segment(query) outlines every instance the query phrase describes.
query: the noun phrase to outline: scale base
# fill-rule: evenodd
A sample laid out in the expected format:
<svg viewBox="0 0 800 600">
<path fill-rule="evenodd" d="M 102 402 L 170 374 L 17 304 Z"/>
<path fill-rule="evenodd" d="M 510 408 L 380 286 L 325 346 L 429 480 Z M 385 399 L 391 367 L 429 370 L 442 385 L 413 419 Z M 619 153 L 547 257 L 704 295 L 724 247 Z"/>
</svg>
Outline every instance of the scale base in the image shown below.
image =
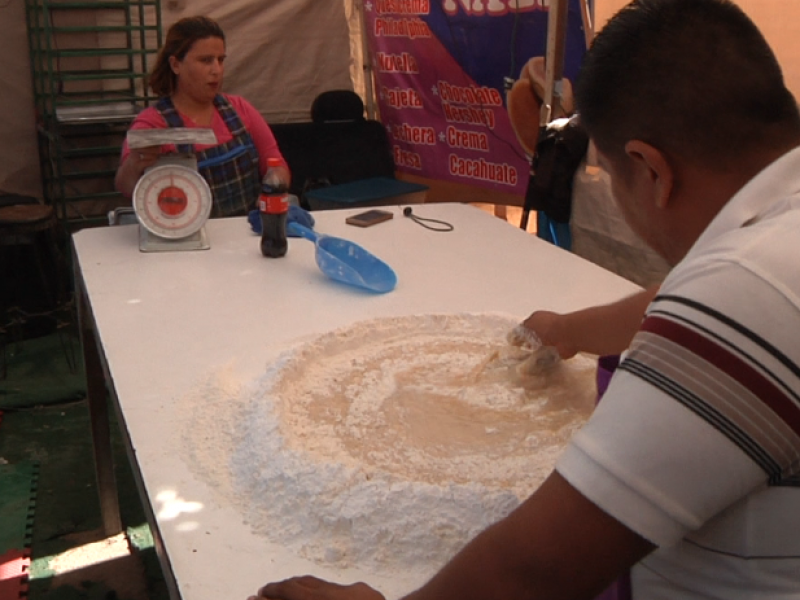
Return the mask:
<svg viewBox="0 0 800 600">
<path fill-rule="evenodd" d="M 205 227 L 201 227 L 197 232 L 185 238 L 175 239 L 169 239 L 156 236 L 140 225 L 139 230 L 139 248 L 141 252 L 161 252 L 182 251 L 205 250 L 210 249 L 210 244 L 206 232 Z"/>
</svg>

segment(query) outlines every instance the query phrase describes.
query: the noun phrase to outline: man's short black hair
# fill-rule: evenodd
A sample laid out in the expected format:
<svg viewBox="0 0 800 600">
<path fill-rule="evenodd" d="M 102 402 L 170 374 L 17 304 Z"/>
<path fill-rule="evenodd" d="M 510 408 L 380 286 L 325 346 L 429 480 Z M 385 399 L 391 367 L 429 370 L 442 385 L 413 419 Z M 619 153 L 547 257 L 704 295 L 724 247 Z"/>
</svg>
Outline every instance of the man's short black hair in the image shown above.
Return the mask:
<svg viewBox="0 0 800 600">
<path fill-rule="evenodd" d="M 600 150 L 611 156 L 621 156 L 626 142 L 633 139 L 645 141 L 666 153 L 723 167 L 745 150 L 800 134 L 800 117 L 796 101 L 785 85 L 777 59 L 759 30 L 740 8 L 728 0 L 635 0 L 618 12 L 599 33 L 586 56 L 575 86 L 576 101 L 581 120 Z"/>
</svg>

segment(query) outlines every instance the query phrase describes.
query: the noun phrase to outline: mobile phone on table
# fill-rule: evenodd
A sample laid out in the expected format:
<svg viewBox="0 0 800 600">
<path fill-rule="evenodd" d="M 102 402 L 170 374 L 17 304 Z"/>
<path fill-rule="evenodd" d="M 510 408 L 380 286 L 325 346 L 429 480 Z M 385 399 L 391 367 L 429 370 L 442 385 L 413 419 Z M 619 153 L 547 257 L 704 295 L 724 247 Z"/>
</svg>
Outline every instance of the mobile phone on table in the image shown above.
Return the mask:
<svg viewBox="0 0 800 600">
<path fill-rule="evenodd" d="M 360 227 L 367 227 L 389 220 L 393 218 L 393 213 L 385 210 L 373 209 L 346 218 L 346 223 L 352 225 Z"/>
</svg>

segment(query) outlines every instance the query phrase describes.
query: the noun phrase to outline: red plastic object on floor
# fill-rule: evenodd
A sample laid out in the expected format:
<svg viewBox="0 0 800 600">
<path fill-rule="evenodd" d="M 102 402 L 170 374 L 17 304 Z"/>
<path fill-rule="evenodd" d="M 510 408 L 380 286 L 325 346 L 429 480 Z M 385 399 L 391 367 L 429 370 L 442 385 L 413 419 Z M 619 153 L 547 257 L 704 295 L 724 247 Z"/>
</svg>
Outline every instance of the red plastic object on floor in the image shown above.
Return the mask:
<svg viewBox="0 0 800 600">
<path fill-rule="evenodd" d="M 28 592 L 30 561 L 30 554 L 28 550 L 11 549 L 0 556 L 0 599 L 7 600 L 15 600 L 19 598 L 27 598 Z"/>
</svg>

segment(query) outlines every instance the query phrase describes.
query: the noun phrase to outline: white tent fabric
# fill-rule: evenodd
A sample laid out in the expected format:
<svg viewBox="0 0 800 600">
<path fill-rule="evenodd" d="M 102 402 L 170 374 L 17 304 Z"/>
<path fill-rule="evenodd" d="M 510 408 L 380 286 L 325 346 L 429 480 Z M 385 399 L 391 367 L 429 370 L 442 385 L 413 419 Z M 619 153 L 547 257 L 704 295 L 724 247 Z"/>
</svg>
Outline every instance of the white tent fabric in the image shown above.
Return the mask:
<svg viewBox="0 0 800 600">
<path fill-rule="evenodd" d="M 358 8 L 363 0 L 200 0 L 161 0 L 165 28 L 184 15 L 207 14 L 221 21 L 227 35 L 229 54 L 225 90 L 245 96 L 272 122 L 305 120 L 314 96 L 324 90 L 354 86 L 360 93 L 364 86 Z M 0 0 L 0 52 L 4 59 L 0 91 L 0 193 L 17 193 L 42 197 L 40 180 L 24 0 Z M 796 13 L 797 0 L 736 0 L 756 21 L 772 44 L 784 69 L 788 86 L 800 95 L 800 20 L 786 17 Z M 595 0 L 595 20 L 599 27 L 628 0 Z"/>
<path fill-rule="evenodd" d="M 218 21 L 226 33 L 227 51 L 225 91 L 243 96 L 252 102 L 268 122 L 307 121 L 312 101 L 319 92 L 331 89 L 352 88 L 350 33 L 347 12 L 344 1 L 294 0 L 271 0 L 256 2 L 249 0 L 191 0 L 183 11 L 163 11 L 165 33 L 173 22 L 185 16 L 204 14 Z"/>
<path fill-rule="evenodd" d="M 13 193 L 41 197 L 41 187 L 36 138 L 35 119 L 24 2 L 20 0 L 0 0 L 0 56 L 5 57 L 0 92 L 0 193 Z"/>
<path fill-rule="evenodd" d="M 164 35 L 172 23 L 185 16 L 203 14 L 218 20 L 226 33 L 228 59 L 226 63 L 225 91 L 245 96 L 270 123 L 309 120 L 312 100 L 322 91 L 345 88 L 363 90 L 363 77 L 359 13 L 355 7 L 355 0 L 226 0 L 162 0 Z M 0 0 L 0 52 L 5 59 L 0 96 L 0 193 L 14 193 L 42 197 L 41 187 L 24 0 Z"/>
</svg>

